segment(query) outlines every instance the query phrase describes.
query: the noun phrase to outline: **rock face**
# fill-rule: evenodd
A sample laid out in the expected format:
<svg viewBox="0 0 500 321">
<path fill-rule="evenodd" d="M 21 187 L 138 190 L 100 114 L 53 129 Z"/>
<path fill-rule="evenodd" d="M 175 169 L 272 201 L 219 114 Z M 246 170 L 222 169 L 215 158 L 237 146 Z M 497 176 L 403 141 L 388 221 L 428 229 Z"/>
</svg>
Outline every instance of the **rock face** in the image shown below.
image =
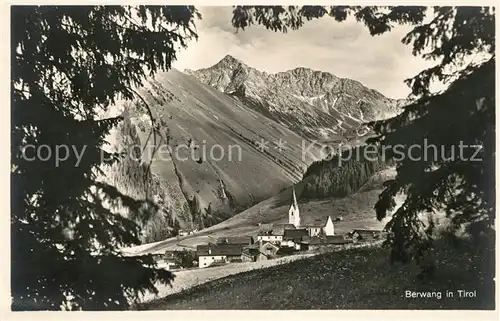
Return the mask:
<svg viewBox="0 0 500 321">
<path fill-rule="evenodd" d="M 326 157 L 323 147 L 341 142 L 353 143 L 360 140 L 357 131 L 363 122 L 390 116 L 398 111 L 400 102 L 387 98 L 355 81 L 339 78 L 331 74 L 303 68 L 272 74 L 259 71 L 230 56 L 226 57 L 210 68 L 182 73 L 176 70 L 158 74 L 155 79 L 149 79 L 137 92 L 142 96 L 134 101 L 124 103 L 116 109 L 125 119 L 110 137 L 110 144 L 118 151 L 125 148 L 135 159 L 126 159 L 107 171 L 106 179 L 124 193 L 135 198 L 149 198 L 160 205 L 160 211 L 155 213 L 143 212 L 138 219 L 144 231 L 144 241 L 159 241 L 175 234 L 178 229 L 199 229 L 219 223 L 299 182 L 309 165 Z M 159 130 L 156 144 L 150 134 L 153 126 Z M 324 144 L 310 144 L 318 139 Z M 156 120 L 153 125 L 150 115 Z"/>
<path fill-rule="evenodd" d="M 292 70 L 271 74 L 259 71 L 228 55 L 212 67 L 195 71 L 189 70 L 184 71 L 202 82 L 238 99 L 250 107 L 286 126 L 295 132 L 305 137 L 330 141 L 348 139 L 363 122 L 391 117 L 398 113 L 404 101 L 387 98 L 376 90 L 370 89 L 355 80 L 339 78 L 332 74 L 300 67 Z"/>
<path fill-rule="evenodd" d="M 309 145 L 309 141 L 276 121 L 263 115 L 239 101 L 175 69 L 147 81 L 143 87 L 136 90 L 143 98 L 124 103 L 121 114 L 125 119 L 108 139 L 116 152 L 125 149 L 127 155 L 134 155 L 133 159 L 127 158 L 107 171 L 107 180 L 121 191 L 135 198 L 147 197 L 161 202 L 161 212 L 150 215 L 144 212 L 141 218 L 147 241 L 157 241 L 169 237 L 174 223 L 183 229 L 198 229 L 210 226 L 228 218 L 298 182 L 309 164 L 321 158 L 317 149 L 313 148 L 306 153 L 302 153 L 302 144 Z M 156 145 L 150 133 L 153 126 L 144 102 L 149 106 L 159 130 Z M 280 150 L 275 144 L 281 140 L 287 144 Z M 153 161 L 149 170 L 147 165 L 152 155 Z M 259 145 L 261 141 L 268 142 L 262 149 Z"/>
</svg>

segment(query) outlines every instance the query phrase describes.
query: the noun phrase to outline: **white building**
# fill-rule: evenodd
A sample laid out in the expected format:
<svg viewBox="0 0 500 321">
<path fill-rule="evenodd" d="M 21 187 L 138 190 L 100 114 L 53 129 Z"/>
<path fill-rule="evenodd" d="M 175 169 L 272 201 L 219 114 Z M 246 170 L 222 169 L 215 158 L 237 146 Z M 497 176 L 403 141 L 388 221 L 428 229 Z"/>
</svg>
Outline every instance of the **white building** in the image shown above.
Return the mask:
<svg viewBox="0 0 500 321">
<path fill-rule="evenodd" d="M 271 234 L 265 235 L 267 234 L 262 234 L 257 236 L 257 241 L 260 242 L 265 242 L 278 243 L 282 241 L 283 239 L 283 235 L 275 235 Z"/>
<path fill-rule="evenodd" d="M 281 243 L 281 247 L 286 247 L 295 248 L 296 250 L 300 250 L 300 242 L 304 239 L 302 238 L 308 237 L 308 231 L 305 229 L 296 229 L 292 230 L 286 230 L 284 234 L 283 240 Z"/>
<path fill-rule="evenodd" d="M 299 209 L 294 187 L 293 188 L 292 194 L 293 192 L 291 204 L 289 210 L 289 224 L 293 224 L 296 228 L 300 228 L 298 227 L 302 225 L 301 224 Z"/>
<path fill-rule="evenodd" d="M 335 230 L 333 222 L 330 215 L 328 217 L 316 219 L 312 220 L 308 222 L 307 221 L 303 224 L 302 228 L 306 228 L 308 230 L 309 234 L 310 237 L 318 236 L 322 233 L 327 236 L 331 236 L 335 235 Z"/>
<path fill-rule="evenodd" d="M 300 217 L 300 213 L 296 197 L 295 190 L 293 187 L 293 193 L 290 207 L 289 212 L 289 224 L 292 224 L 298 229 L 306 228 L 308 232 L 311 237 L 320 235 L 323 232 L 327 236 L 334 236 L 334 226 L 333 221 L 330 216 L 322 218 L 311 220 L 304 219 L 304 220 Z"/>
<path fill-rule="evenodd" d="M 297 228 L 292 224 L 284 223 L 277 223 L 279 224 L 274 224 L 271 231 L 265 232 L 260 232 L 257 236 L 257 241 L 260 242 L 269 242 L 277 244 L 281 243 L 283 241 L 283 237 L 286 230 L 292 230 Z"/>
<path fill-rule="evenodd" d="M 272 231 L 264 232 L 260 232 L 257 236 L 257 241 L 261 243 L 268 242 L 282 246 L 291 247 L 298 249 L 300 248 L 300 242 L 302 238 L 307 236 L 312 237 L 320 235 L 330 236 L 334 236 L 334 225 L 331 216 L 310 220 L 309 217 L 301 218 L 300 212 L 294 187 L 293 186 L 292 193 L 291 203 L 288 214 L 288 223 L 273 224 Z"/>
<path fill-rule="evenodd" d="M 199 268 L 204 268 L 214 264 L 219 263 L 223 264 L 233 262 L 242 262 L 242 246 L 233 244 L 209 244 L 207 245 L 197 245 L 197 252 L 198 262 Z"/>
</svg>

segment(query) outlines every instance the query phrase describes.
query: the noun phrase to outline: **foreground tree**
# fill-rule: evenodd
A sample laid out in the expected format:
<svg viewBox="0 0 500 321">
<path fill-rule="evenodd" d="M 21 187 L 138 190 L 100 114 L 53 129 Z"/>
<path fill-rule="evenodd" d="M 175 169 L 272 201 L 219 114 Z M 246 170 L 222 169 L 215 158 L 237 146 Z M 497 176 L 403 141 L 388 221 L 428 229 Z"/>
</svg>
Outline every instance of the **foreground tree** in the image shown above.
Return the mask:
<svg viewBox="0 0 500 321">
<path fill-rule="evenodd" d="M 139 244 L 139 228 L 134 222 L 113 212 L 112 205 L 121 204 L 137 213 L 147 200 L 129 199 L 98 179 L 102 166 L 117 160 L 103 150 L 104 139 L 112 127 L 120 121 L 119 117 L 107 119 L 100 117 L 118 99 L 136 99 L 133 88 L 141 85 L 145 76 L 154 75 L 157 70 L 168 70 L 175 57 L 175 47 L 186 47 L 186 40 L 197 37 L 194 28 L 194 20 L 200 16 L 194 7 L 126 6 L 14 6 L 11 11 L 12 31 L 11 45 L 12 67 L 11 87 L 12 93 L 11 121 L 12 145 L 11 279 L 14 310 L 59 310 L 62 306 L 69 309 L 101 310 L 126 308 L 146 291 L 156 292 L 155 282 L 168 283 L 174 278 L 170 272 L 157 268 L 152 257 L 123 257 L 119 251 L 120 247 Z M 65 160 L 56 164 L 56 150 Z M 80 161 L 74 151 L 81 153 Z"/>
<path fill-rule="evenodd" d="M 494 235 L 495 203 L 494 169 L 495 135 L 495 32 L 494 7 L 330 7 L 316 6 L 292 7 L 251 7 L 239 6 L 234 9 L 232 22 L 234 27 L 243 29 L 253 24 L 260 24 L 271 30 L 285 32 L 289 29 L 298 29 L 308 20 L 329 16 L 340 22 L 352 16 L 367 27 L 373 36 L 389 32 L 396 24 L 408 24 L 414 26 L 402 41 L 413 48 L 413 54 L 438 62 L 434 66 L 405 81 L 412 89 L 411 102 L 397 118 L 371 123 L 378 135 L 370 143 L 386 146 L 403 146 L 408 156 L 413 150 L 412 158 L 406 157 L 397 161 L 397 176 L 385 183 L 385 187 L 375 207 L 377 218 L 381 220 L 390 212 L 395 211 L 387 226 L 393 259 L 407 261 L 412 257 L 419 260 L 431 246 L 434 223 L 432 214 L 443 210 L 450 217 L 455 230 L 465 225 L 473 235 Z M 446 83 L 448 88 L 440 92 L 434 92 L 430 89 L 434 81 Z M 431 223 L 424 225 L 421 219 L 421 213 L 430 213 Z M 397 206 L 394 198 L 401 193 L 405 195 L 403 203 Z M 420 159 L 415 160 L 414 146 L 420 146 Z M 435 145 L 437 152 L 431 147 L 425 158 L 424 146 Z M 486 244 L 492 247 L 495 239 L 489 238 Z M 386 157 L 396 156 L 389 150 Z"/>
</svg>

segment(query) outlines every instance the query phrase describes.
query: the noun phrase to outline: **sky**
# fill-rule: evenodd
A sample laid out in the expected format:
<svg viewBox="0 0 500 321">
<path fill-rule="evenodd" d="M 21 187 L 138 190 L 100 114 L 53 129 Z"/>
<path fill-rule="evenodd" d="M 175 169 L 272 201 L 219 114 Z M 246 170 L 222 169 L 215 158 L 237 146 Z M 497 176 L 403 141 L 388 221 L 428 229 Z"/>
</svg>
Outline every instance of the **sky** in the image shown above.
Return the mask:
<svg viewBox="0 0 500 321">
<path fill-rule="evenodd" d="M 375 89 L 390 98 L 404 98 L 411 92 L 404 81 L 432 64 L 412 55 L 410 46 L 402 44 L 401 40 L 410 29 L 406 27 L 395 27 L 391 32 L 375 37 L 371 36 L 365 26 L 352 19 L 340 23 L 329 17 L 309 21 L 299 30 L 290 30 L 285 34 L 271 31 L 259 26 L 254 25 L 247 29 L 237 31 L 231 25 L 232 7 L 200 7 L 202 20 L 197 22 L 198 40 L 190 42 L 187 49 L 181 50 L 177 53 L 178 59 L 172 66 L 178 70 L 207 68 L 215 64 L 228 53 L 248 65 L 259 70 L 273 73 L 303 67 L 329 72 L 341 78 L 349 78 L 359 81 L 369 88 Z"/>
</svg>

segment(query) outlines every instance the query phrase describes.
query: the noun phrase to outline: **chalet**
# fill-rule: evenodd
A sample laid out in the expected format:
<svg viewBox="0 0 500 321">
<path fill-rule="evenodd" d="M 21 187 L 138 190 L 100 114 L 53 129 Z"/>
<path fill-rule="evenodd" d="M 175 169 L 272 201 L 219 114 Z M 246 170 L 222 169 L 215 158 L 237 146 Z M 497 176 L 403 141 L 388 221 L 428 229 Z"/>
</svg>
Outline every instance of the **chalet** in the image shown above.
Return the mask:
<svg viewBox="0 0 500 321">
<path fill-rule="evenodd" d="M 348 232 L 348 237 L 352 239 L 353 241 L 357 241 L 368 242 L 380 240 L 382 237 L 384 232 L 380 230 L 358 229 L 356 229 L 349 233 Z"/>
<path fill-rule="evenodd" d="M 176 254 L 177 251 L 174 251 L 166 250 L 162 257 L 162 261 L 160 261 L 158 265 L 163 267 L 167 270 L 173 270 L 178 269 L 181 267 L 177 265 Z"/>
<path fill-rule="evenodd" d="M 263 250 L 270 252 L 267 254 L 261 252 L 260 247 L 255 248 L 255 247 L 248 248 L 244 248 L 243 250 L 242 257 L 242 261 L 245 262 L 253 262 L 271 259 L 277 251 L 277 246 L 269 242 L 270 246 L 264 248 Z"/>
<path fill-rule="evenodd" d="M 279 224 L 274 224 L 271 231 L 264 232 L 260 232 L 257 236 L 257 241 L 262 242 L 268 242 L 279 243 L 283 240 L 283 236 L 286 230 L 291 230 L 297 228 L 292 224 L 283 223 Z"/>
<path fill-rule="evenodd" d="M 255 248 L 251 247 L 253 248 L 244 248 L 242 251 L 242 261 L 245 262 L 253 262 L 257 261 L 258 256 L 260 252 L 259 249 L 260 248 Z"/>
<path fill-rule="evenodd" d="M 260 251 L 257 257 L 256 261 L 261 261 L 273 259 L 276 254 L 271 255 L 265 254 L 261 252 Z"/>
<path fill-rule="evenodd" d="M 271 232 L 273 231 L 267 231 L 265 232 L 260 232 L 257 236 L 257 241 L 260 242 L 268 242 L 279 243 L 282 241 L 283 237 L 282 235 L 276 235 Z"/>
<path fill-rule="evenodd" d="M 341 246 L 353 243 L 353 240 L 350 239 L 343 235 L 335 235 L 331 236 L 312 237 L 305 239 L 300 242 L 300 250 L 313 250 L 321 248 L 325 246 Z"/>
<path fill-rule="evenodd" d="M 292 247 L 296 249 L 296 250 L 300 250 L 300 243 L 303 238 L 308 236 L 308 232 L 307 229 L 296 229 L 292 230 L 285 230 L 284 234 L 283 239 L 281 242 L 281 246 L 290 247 Z"/>
<path fill-rule="evenodd" d="M 199 268 L 204 268 L 212 265 L 215 263 L 219 263 L 242 262 L 242 246 L 237 244 L 209 244 L 207 245 L 197 245 L 197 253 Z"/>
<path fill-rule="evenodd" d="M 259 249 L 260 253 L 266 256 L 266 258 L 270 258 L 274 257 L 280 248 L 279 246 L 271 242 L 266 242 L 261 244 Z"/>
<path fill-rule="evenodd" d="M 233 244 L 240 245 L 244 246 L 254 244 L 253 240 L 251 236 L 238 236 L 236 237 L 221 237 L 217 238 L 216 243 L 217 244 Z"/>
</svg>

